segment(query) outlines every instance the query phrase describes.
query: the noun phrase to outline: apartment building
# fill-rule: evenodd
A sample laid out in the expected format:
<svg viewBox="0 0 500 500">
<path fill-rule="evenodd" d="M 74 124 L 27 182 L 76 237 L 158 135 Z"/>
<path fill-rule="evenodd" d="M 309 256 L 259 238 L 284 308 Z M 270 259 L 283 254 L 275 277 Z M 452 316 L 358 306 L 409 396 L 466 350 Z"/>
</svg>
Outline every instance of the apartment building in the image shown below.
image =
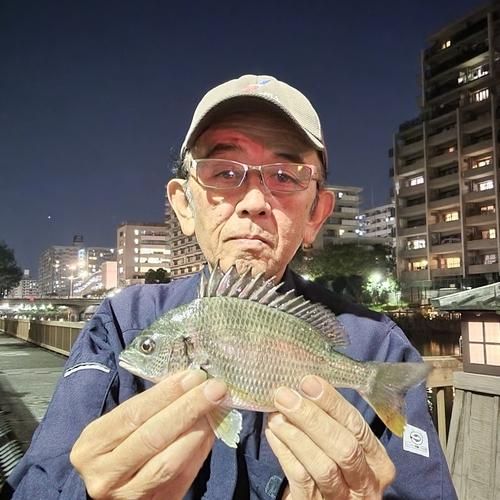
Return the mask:
<svg viewBox="0 0 500 500">
<path fill-rule="evenodd" d="M 396 245 L 395 230 L 396 223 L 395 218 L 395 201 L 392 200 L 383 205 L 364 210 L 360 215 L 359 219 L 360 223 L 362 235 L 367 238 L 380 238 L 382 243 L 387 244 L 393 247 Z"/>
<path fill-rule="evenodd" d="M 472 287 L 498 280 L 499 266 L 499 182 L 499 134 L 498 129 L 500 113 L 498 98 L 500 91 L 500 6 L 496 1 L 445 27 L 429 38 L 429 48 L 421 51 L 421 72 L 416 79 L 422 89 L 418 101 L 421 115 L 400 125 L 389 154 L 393 159 L 396 223 L 396 249 L 398 276 L 407 287 L 434 288 L 455 288 Z"/>
<path fill-rule="evenodd" d="M 362 204 L 361 187 L 331 185 L 327 185 L 326 188 L 335 194 L 335 206 L 333 212 L 324 223 L 315 240 L 312 246 L 314 248 L 322 248 L 327 245 L 334 244 L 352 242 L 357 242 L 362 235 L 359 218 L 360 214 L 360 205 Z"/>
<path fill-rule="evenodd" d="M 162 268 L 170 273 L 170 249 L 167 240 L 167 232 L 164 223 L 148 222 L 124 222 L 117 229 L 117 282 L 118 288 L 134 284 L 141 284 L 145 282 L 145 273 L 151 269 L 155 270 Z"/>
<path fill-rule="evenodd" d="M 11 290 L 7 297 L 14 298 L 28 298 L 32 297 L 36 298 L 39 297 L 38 285 L 38 281 L 30 276 L 29 270 L 24 270 L 23 275 L 18 286 Z"/>
<path fill-rule="evenodd" d="M 171 253 L 171 274 L 172 278 L 185 277 L 196 273 L 204 267 L 206 261 L 194 235 L 188 237 L 183 234 L 177 217 L 166 196 L 165 203 L 165 226 L 167 234 L 167 238 L 170 243 Z"/>
</svg>

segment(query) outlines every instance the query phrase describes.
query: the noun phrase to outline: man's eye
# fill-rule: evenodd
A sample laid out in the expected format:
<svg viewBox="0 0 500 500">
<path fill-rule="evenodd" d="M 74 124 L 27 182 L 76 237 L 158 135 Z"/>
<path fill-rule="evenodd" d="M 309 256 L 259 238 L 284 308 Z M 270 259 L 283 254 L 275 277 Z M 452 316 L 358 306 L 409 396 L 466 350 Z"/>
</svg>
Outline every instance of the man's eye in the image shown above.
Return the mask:
<svg viewBox="0 0 500 500">
<path fill-rule="evenodd" d="M 236 174 L 234 170 L 223 170 L 216 172 L 214 175 L 214 177 L 219 177 L 226 180 L 230 180 L 235 178 L 236 176 Z"/>
<path fill-rule="evenodd" d="M 274 177 L 277 182 L 282 183 L 290 183 L 297 184 L 299 181 L 296 176 L 289 172 L 282 170 L 280 170 L 275 173 Z"/>
</svg>

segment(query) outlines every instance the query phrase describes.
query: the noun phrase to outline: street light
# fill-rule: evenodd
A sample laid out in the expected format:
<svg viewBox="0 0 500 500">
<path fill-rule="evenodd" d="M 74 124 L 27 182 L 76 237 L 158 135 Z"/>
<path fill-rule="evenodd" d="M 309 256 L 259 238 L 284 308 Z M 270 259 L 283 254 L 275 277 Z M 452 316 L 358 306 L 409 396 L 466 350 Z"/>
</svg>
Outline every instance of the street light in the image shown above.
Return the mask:
<svg viewBox="0 0 500 500">
<path fill-rule="evenodd" d="M 73 294 L 73 281 L 75 277 L 73 273 L 76 268 L 74 265 L 73 266 L 69 266 L 69 268 L 71 271 L 71 276 L 67 279 L 71 281 L 70 282 L 69 297 L 67 298 L 72 298 Z"/>
</svg>

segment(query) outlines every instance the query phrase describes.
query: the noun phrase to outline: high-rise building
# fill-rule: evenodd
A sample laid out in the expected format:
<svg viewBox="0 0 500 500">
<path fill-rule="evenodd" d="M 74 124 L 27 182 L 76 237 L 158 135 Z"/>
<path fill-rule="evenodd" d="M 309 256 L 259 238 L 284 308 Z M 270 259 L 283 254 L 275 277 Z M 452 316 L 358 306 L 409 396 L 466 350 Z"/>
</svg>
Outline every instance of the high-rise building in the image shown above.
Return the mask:
<svg viewBox="0 0 500 500">
<path fill-rule="evenodd" d="M 419 116 L 400 125 L 399 132 L 395 134 L 392 149 L 396 207 L 396 249 L 398 276 L 407 287 L 433 288 L 460 288 L 474 286 L 499 280 L 499 125 L 500 109 L 498 101 L 500 90 L 500 4 L 493 2 L 456 21 L 428 38 L 430 46 L 421 52 L 421 72 L 417 79 L 423 91 L 417 100 L 421 110 Z"/>
<path fill-rule="evenodd" d="M 170 249 L 167 243 L 167 233 L 164 223 L 144 222 L 125 222 L 117 228 L 117 283 L 119 287 L 144 283 L 146 271 L 152 270 L 156 270 L 161 268 L 170 273 Z"/>
<path fill-rule="evenodd" d="M 38 280 L 39 292 L 41 296 L 70 296 L 72 291 L 73 280 L 76 275 L 78 263 L 78 252 L 80 248 L 80 243 L 76 243 L 75 246 L 53 246 L 41 254 L 38 276 Z"/>
<path fill-rule="evenodd" d="M 196 273 L 204 267 L 206 261 L 194 235 L 188 237 L 183 234 L 177 217 L 166 196 L 165 207 L 165 222 L 167 234 L 167 240 L 169 241 L 171 252 L 171 274 L 172 278 L 177 278 L 183 276 L 188 276 Z"/>
</svg>

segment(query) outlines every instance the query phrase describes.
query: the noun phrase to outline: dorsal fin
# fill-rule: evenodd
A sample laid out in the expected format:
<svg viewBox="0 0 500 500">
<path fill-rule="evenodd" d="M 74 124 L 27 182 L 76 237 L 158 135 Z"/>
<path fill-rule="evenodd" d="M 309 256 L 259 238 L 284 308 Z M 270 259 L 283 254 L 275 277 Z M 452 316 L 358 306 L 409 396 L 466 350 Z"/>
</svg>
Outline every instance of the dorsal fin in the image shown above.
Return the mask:
<svg viewBox="0 0 500 500">
<path fill-rule="evenodd" d="M 242 275 L 238 273 L 234 264 L 226 273 L 222 273 L 219 261 L 207 280 L 205 273 L 201 273 L 201 277 L 198 289 L 198 298 L 206 298 L 227 296 L 254 301 L 266 306 L 275 308 L 303 320 L 324 333 L 327 345 L 331 348 L 347 347 L 349 343 L 349 337 L 343 326 L 334 313 L 324 305 L 311 303 L 302 296 L 295 296 L 294 289 L 282 294 L 277 291 L 283 284 L 274 285 L 274 277 L 266 280 L 264 271 L 252 278 L 251 274 L 251 268 L 247 269 Z"/>
</svg>

